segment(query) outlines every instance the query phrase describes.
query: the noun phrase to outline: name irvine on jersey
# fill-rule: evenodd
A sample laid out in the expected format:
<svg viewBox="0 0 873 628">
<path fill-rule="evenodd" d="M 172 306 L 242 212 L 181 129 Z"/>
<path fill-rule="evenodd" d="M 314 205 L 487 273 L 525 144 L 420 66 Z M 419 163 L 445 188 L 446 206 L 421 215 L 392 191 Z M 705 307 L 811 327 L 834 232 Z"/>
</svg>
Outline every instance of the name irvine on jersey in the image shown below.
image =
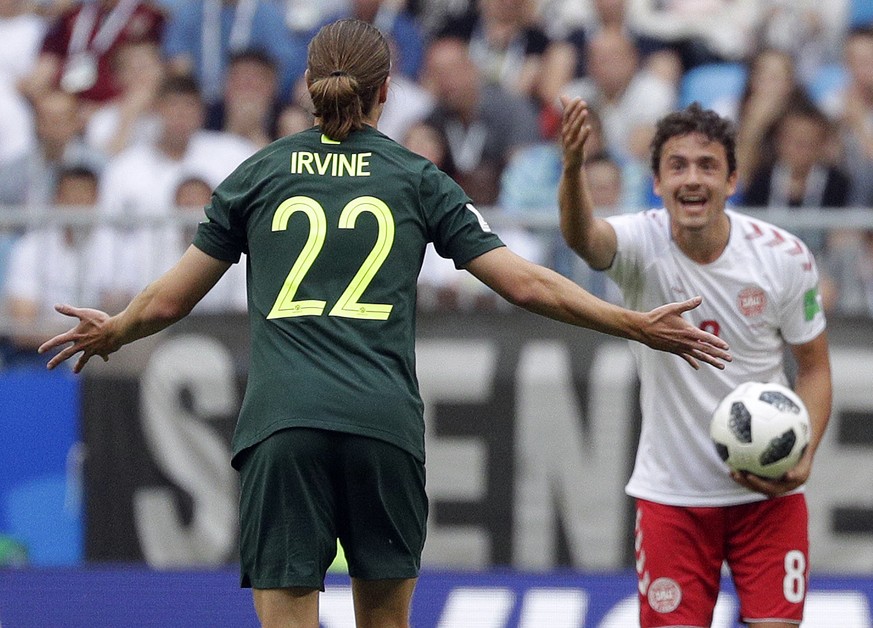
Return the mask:
<svg viewBox="0 0 873 628">
<path fill-rule="evenodd" d="M 367 152 L 347 154 L 331 153 L 317 153 L 306 151 L 296 151 L 291 153 L 290 160 L 290 173 L 295 174 L 303 174 L 338 177 L 348 176 L 353 177 L 366 177 L 371 175 L 369 160 L 372 156 L 372 152 Z"/>
</svg>

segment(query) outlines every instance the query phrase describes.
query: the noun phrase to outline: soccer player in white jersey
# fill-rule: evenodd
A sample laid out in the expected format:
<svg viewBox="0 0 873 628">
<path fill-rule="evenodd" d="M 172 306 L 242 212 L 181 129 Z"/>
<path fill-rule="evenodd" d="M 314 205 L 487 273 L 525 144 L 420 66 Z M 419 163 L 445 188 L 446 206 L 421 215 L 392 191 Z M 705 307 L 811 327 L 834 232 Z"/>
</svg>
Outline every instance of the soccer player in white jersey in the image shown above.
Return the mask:
<svg viewBox="0 0 873 628">
<path fill-rule="evenodd" d="M 724 561 L 730 569 L 739 598 L 741 620 L 758 628 L 784 628 L 801 623 L 808 572 L 808 515 L 802 488 L 810 474 L 815 453 L 829 420 L 832 390 L 825 319 L 821 309 L 816 264 L 804 243 L 785 230 L 724 207 L 737 185 L 734 130 L 728 121 L 696 104 L 660 119 L 652 145 L 653 184 L 665 207 L 603 219 L 594 216 L 584 168 L 587 105 L 583 100 L 565 98 L 562 135 L 564 161 L 559 193 L 561 230 L 566 241 L 593 269 L 606 269 L 622 290 L 627 308 L 640 310 L 692 294 L 703 294 L 703 306 L 686 314 L 689 321 L 729 342 L 734 361 L 723 370 L 684 370 L 673 356 L 632 346 L 641 380 L 642 428 L 634 470 L 625 490 L 637 500 L 635 538 L 641 627 L 710 627 Z M 778 479 L 767 480 L 745 473 L 729 472 L 709 438 L 710 415 L 720 399 L 743 381 L 787 382 L 784 359 L 786 345 L 798 363 L 793 387 L 808 407 L 812 426 L 811 443 L 797 466 Z"/>
</svg>

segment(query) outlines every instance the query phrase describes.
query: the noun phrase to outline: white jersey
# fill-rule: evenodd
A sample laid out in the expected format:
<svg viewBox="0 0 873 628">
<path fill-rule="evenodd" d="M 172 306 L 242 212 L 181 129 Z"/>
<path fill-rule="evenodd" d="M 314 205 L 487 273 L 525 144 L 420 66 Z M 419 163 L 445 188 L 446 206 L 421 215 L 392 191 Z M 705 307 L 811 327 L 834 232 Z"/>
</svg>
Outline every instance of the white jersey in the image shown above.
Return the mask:
<svg viewBox="0 0 873 628">
<path fill-rule="evenodd" d="M 617 254 L 608 272 L 622 290 L 626 307 L 642 311 L 698 295 L 704 297 L 701 305 L 684 316 L 695 325 L 726 340 L 734 359 L 722 370 L 704 366 L 694 371 L 680 357 L 631 343 L 641 381 L 642 428 L 633 474 L 626 488 L 629 495 L 669 505 L 686 506 L 723 506 L 765 499 L 764 495 L 750 491 L 732 481 L 709 436 L 710 417 L 719 400 L 743 381 L 787 382 L 784 367 L 785 346 L 813 341 L 826 327 L 818 290 L 818 275 L 813 256 L 799 239 L 778 227 L 726 209 L 731 225 L 729 243 L 722 255 L 710 264 L 699 264 L 686 257 L 671 238 L 669 212 L 660 209 L 607 218 L 617 233 Z"/>
</svg>

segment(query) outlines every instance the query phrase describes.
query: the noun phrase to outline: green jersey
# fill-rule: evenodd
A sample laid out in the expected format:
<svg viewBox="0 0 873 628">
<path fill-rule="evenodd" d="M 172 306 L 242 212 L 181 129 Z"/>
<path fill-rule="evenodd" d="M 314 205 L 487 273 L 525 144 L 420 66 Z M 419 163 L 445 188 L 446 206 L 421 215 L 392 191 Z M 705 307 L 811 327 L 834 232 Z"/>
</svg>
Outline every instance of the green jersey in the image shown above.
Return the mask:
<svg viewBox="0 0 873 628">
<path fill-rule="evenodd" d="M 233 441 L 233 457 L 282 428 L 297 426 L 348 432 L 386 440 L 424 460 L 423 409 L 416 378 L 414 350 L 417 279 L 427 243 L 433 242 L 437 252 L 460 267 L 480 255 L 501 245 L 460 187 L 427 160 L 402 147 L 370 126 L 355 132 L 342 142 L 331 141 L 317 127 L 276 141 L 247 160 L 216 188 L 193 244 L 216 259 L 235 262 L 246 252 L 251 351 L 247 387 Z"/>
</svg>

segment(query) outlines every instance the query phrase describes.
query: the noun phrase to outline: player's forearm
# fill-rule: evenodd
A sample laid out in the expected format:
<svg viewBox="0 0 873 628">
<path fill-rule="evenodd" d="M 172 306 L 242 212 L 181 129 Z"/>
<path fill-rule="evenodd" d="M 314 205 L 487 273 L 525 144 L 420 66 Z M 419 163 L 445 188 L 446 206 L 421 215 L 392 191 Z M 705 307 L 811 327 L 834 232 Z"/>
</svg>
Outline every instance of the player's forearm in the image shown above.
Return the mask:
<svg viewBox="0 0 873 628">
<path fill-rule="evenodd" d="M 643 313 L 633 312 L 602 300 L 581 288 L 573 282 L 557 273 L 531 264 L 528 277 L 514 284 L 515 288 L 511 294 L 504 296 L 513 303 L 530 311 L 558 321 L 628 339 L 641 341 L 642 337 L 641 329 L 645 323 Z"/>
<path fill-rule="evenodd" d="M 111 336 L 119 347 L 144 337 L 157 333 L 187 315 L 191 308 L 170 294 L 166 289 L 165 280 L 161 278 L 150 284 L 132 300 L 130 304 L 119 314 L 112 317 L 108 323 L 111 327 Z"/>
<path fill-rule="evenodd" d="M 587 188 L 584 171 L 580 165 L 574 162 L 564 164 L 560 178 L 558 194 L 561 232 L 566 244 L 581 256 L 585 255 L 588 234 L 593 225 L 594 217 L 593 203 Z"/>
<path fill-rule="evenodd" d="M 609 222 L 595 216 L 593 201 L 590 194 L 584 168 L 575 169 L 571 166 L 565 166 L 562 174 L 559 191 L 560 225 L 563 237 L 569 247 L 582 257 L 591 268 L 601 270 L 609 267 L 613 260 L 616 250 L 615 234 Z"/>
<path fill-rule="evenodd" d="M 795 381 L 795 390 L 804 402 L 810 417 L 811 434 L 808 449 L 808 454 L 811 458 L 815 453 L 828 425 L 831 412 L 832 398 L 832 384 L 829 366 L 825 364 L 812 368 L 800 369 Z"/>
</svg>

